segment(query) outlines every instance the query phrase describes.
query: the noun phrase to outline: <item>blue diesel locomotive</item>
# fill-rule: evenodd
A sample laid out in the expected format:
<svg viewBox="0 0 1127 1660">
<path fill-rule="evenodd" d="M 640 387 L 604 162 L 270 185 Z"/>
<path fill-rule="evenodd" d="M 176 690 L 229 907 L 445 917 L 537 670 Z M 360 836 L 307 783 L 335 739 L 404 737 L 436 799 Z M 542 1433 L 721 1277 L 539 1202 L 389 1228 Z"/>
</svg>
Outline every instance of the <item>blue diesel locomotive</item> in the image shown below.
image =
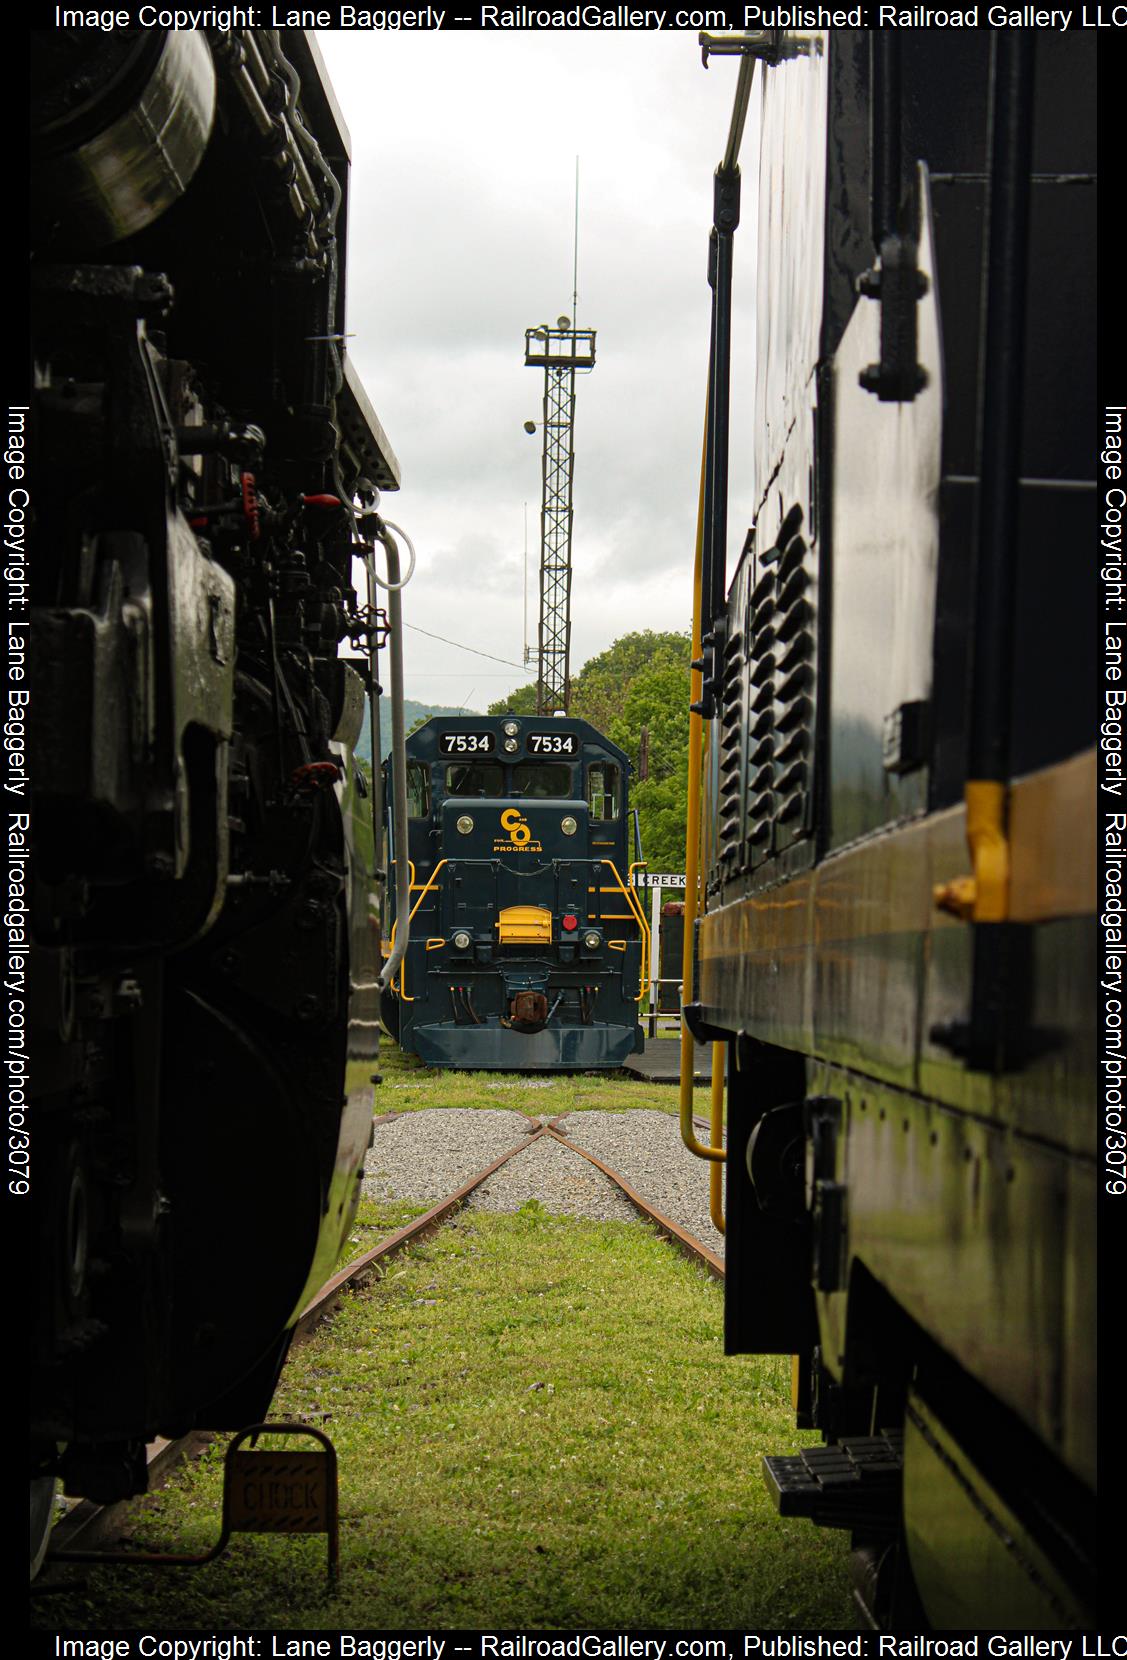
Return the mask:
<svg viewBox="0 0 1127 1660">
<path fill-rule="evenodd" d="M 615 1067 L 644 1044 L 637 1011 L 648 981 L 649 929 L 631 882 L 641 857 L 636 826 L 629 861 L 627 788 L 630 765 L 625 754 L 580 718 L 514 716 L 433 718 L 407 738 L 408 847 L 390 846 L 390 858 L 410 860 L 409 940 L 405 958 L 383 1002 L 384 1023 L 404 1048 L 434 1066 L 515 1071 Z M 388 950 L 404 925 L 390 897 Z"/>
</svg>

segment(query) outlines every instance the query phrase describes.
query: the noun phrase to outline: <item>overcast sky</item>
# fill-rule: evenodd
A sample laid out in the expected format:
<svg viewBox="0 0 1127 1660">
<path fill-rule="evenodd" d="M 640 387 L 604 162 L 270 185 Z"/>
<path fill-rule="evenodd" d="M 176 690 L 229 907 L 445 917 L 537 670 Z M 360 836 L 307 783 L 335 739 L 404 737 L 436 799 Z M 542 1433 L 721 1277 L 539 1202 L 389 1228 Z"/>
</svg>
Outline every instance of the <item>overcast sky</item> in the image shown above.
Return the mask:
<svg viewBox="0 0 1127 1660">
<path fill-rule="evenodd" d="M 317 33 L 353 143 L 347 314 L 348 348 L 402 466 L 403 488 L 384 497 L 383 512 L 409 532 L 418 550 L 418 571 L 404 597 L 407 622 L 512 662 L 513 668 L 408 632 L 406 686 L 410 698 L 482 709 L 522 681 L 524 503 L 528 502 L 529 642 L 536 650 L 542 435 L 526 436 L 522 423 L 541 416 L 544 371 L 523 366 L 524 330 L 571 312 L 575 165 L 579 156 L 579 325 L 597 329 L 597 367 L 577 380 L 571 671 L 626 631 L 688 628 L 709 328 L 706 270 L 713 173 L 723 151 L 735 88 L 737 60 L 717 59 L 704 71 L 695 32 L 341 33 Z M 737 238 L 736 384 L 750 395 L 753 199 L 745 186 L 744 225 Z M 755 106 L 744 143 L 744 173 L 754 175 Z M 731 518 L 741 541 L 749 510 L 736 493 Z"/>
</svg>

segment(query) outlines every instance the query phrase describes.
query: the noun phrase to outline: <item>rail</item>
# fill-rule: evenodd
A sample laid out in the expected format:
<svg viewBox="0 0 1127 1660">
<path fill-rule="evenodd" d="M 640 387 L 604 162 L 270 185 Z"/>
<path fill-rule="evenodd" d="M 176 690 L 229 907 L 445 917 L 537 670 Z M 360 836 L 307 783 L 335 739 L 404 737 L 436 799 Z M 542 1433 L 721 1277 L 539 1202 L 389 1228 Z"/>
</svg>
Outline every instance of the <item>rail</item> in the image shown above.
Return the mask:
<svg viewBox="0 0 1127 1660">
<path fill-rule="evenodd" d="M 573 1143 L 559 1125 L 564 1114 L 546 1121 L 530 1118 L 528 1135 L 470 1178 L 453 1193 L 336 1271 L 304 1308 L 293 1328 L 293 1347 L 307 1341 L 321 1328 L 347 1290 L 363 1286 L 369 1276 L 382 1274 L 396 1256 L 432 1235 L 491 1175 L 538 1140 L 551 1139 L 605 1174 L 646 1221 L 651 1222 L 670 1245 L 706 1268 L 711 1277 L 722 1282 L 726 1275 L 724 1258 L 646 1200 L 619 1172 L 600 1158 Z M 145 1565 L 146 1557 L 134 1548 L 119 1553 L 91 1548 L 99 1541 L 117 1539 L 134 1511 L 135 1499 L 100 1505 L 87 1500 L 77 1504 L 54 1528 L 47 1564 L 74 1562 Z M 176 1440 L 158 1439 L 147 1450 L 149 1492 L 157 1490 L 186 1458 L 215 1440 L 214 1433 L 195 1430 Z M 393 1111 L 385 1119 L 400 1117 Z"/>
</svg>

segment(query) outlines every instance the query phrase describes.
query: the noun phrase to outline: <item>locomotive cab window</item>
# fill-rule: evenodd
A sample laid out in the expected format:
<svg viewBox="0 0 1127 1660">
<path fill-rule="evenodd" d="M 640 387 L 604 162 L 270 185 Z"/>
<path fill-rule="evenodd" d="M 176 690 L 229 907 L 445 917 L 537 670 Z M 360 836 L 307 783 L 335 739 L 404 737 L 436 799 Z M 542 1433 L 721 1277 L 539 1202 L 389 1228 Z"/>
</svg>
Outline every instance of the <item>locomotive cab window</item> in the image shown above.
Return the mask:
<svg viewBox="0 0 1127 1660">
<path fill-rule="evenodd" d="M 568 765 L 545 763 L 523 763 L 513 767 L 513 791 L 533 799 L 568 798 L 572 796 L 572 769 Z"/>
<path fill-rule="evenodd" d="M 620 769 L 617 763 L 603 761 L 591 765 L 588 770 L 587 797 L 590 819 L 594 821 L 617 820 L 620 810 Z"/>
<path fill-rule="evenodd" d="M 409 761 L 407 772 L 407 794 L 408 816 L 414 819 L 430 817 L 430 790 L 429 769 L 421 763 Z"/>
<path fill-rule="evenodd" d="M 483 762 L 449 766 L 446 770 L 446 791 L 449 796 L 499 796 L 504 794 L 504 767 L 498 763 Z"/>
</svg>

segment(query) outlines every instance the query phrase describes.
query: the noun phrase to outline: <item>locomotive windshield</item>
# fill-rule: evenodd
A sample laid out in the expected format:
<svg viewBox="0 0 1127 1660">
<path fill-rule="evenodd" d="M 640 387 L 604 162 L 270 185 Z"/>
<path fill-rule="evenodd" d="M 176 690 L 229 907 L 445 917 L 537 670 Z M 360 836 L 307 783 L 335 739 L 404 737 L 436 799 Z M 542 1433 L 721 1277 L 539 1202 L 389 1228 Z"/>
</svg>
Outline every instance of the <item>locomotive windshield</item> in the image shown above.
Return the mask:
<svg viewBox="0 0 1127 1660">
<path fill-rule="evenodd" d="M 573 794 L 572 768 L 566 765 L 547 763 L 522 763 L 512 769 L 511 792 L 533 799 L 571 798 Z M 505 782 L 505 768 L 500 762 L 473 762 L 446 767 L 446 793 L 451 796 L 501 796 L 507 793 Z"/>
<path fill-rule="evenodd" d="M 572 769 L 568 765 L 545 763 L 524 763 L 513 767 L 513 791 L 527 797 L 540 799 L 557 798 L 569 798 L 572 794 Z"/>
<path fill-rule="evenodd" d="M 446 789 L 449 796 L 501 796 L 504 792 L 504 767 L 499 763 L 480 762 L 451 766 L 446 769 Z"/>
</svg>

